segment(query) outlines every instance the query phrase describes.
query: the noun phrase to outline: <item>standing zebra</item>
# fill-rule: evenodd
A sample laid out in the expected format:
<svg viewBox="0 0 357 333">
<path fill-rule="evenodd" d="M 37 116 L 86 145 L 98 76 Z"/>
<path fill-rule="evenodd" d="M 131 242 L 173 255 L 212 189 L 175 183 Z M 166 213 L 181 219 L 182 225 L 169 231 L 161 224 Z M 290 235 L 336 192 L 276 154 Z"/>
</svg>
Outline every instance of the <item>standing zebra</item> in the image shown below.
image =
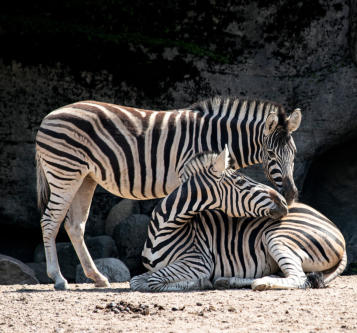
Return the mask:
<svg viewBox="0 0 357 333">
<path fill-rule="evenodd" d="M 159 237 L 158 228 L 153 228 L 155 221 L 150 222 L 148 240 L 155 239 L 158 253 L 153 252 L 147 244 L 143 251 L 145 265 L 151 271 L 132 278 L 130 282 L 132 290 L 147 291 L 173 291 L 212 288 L 212 281 L 214 287 L 218 289 L 251 287 L 255 290 L 304 288 L 316 288 L 323 287 L 344 271 L 347 261 L 344 237 L 336 226 L 324 216 L 309 206 L 299 203 L 293 203 L 289 208 L 289 214 L 279 219 L 273 219 L 268 217 L 252 218 L 240 218 L 230 217 L 218 210 L 205 210 L 194 216 L 181 232 L 185 237 L 172 234 Z M 271 275 L 279 273 L 284 277 Z"/>
<path fill-rule="evenodd" d="M 83 240 L 85 225 L 94 191 L 98 184 L 115 195 L 132 199 L 146 199 L 164 197 L 179 185 L 179 175 L 184 163 L 198 153 L 205 151 L 222 151 L 226 143 L 233 159 L 234 167 L 239 168 L 249 165 L 263 163 L 265 172 L 274 185 L 282 192 L 289 204 L 298 193 L 293 180 L 293 162 L 296 149 L 291 134 L 300 126 L 301 113 L 298 108 L 288 117 L 282 107 L 276 103 L 256 100 L 243 100 L 236 98 L 215 98 L 194 105 L 187 109 L 164 111 L 151 111 L 91 101 L 78 102 L 56 110 L 47 115 L 42 122 L 36 137 L 37 182 L 38 204 L 42 212 L 41 224 L 45 249 L 48 275 L 55 282 L 55 289 L 66 289 L 68 285 L 59 268 L 55 244 L 55 239 L 62 221 L 80 260 L 86 276 L 94 280 L 97 286 L 108 286 L 108 280 L 96 269 Z"/>
</svg>

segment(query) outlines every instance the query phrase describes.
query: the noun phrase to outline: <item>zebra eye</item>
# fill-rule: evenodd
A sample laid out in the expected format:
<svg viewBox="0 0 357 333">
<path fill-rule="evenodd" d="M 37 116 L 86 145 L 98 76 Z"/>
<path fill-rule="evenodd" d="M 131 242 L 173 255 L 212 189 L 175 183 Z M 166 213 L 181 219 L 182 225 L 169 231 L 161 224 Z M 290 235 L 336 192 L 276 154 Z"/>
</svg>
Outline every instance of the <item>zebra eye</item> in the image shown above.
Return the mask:
<svg viewBox="0 0 357 333">
<path fill-rule="evenodd" d="M 242 177 L 238 177 L 236 181 L 236 184 L 239 186 L 243 186 L 245 183 L 245 179 Z"/>
<path fill-rule="evenodd" d="M 272 159 L 276 158 L 275 157 L 275 155 L 274 151 L 270 150 L 267 150 L 268 156 Z"/>
</svg>

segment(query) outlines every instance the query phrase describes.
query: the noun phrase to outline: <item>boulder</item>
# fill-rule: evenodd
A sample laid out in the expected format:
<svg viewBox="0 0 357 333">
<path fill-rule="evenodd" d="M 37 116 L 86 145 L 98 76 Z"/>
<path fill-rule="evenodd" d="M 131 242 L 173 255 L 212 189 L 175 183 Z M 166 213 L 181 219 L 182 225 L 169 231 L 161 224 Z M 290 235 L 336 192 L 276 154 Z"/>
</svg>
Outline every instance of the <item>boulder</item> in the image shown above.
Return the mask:
<svg viewBox="0 0 357 333">
<path fill-rule="evenodd" d="M 34 271 L 28 266 L 22 262 L 14 258 L 4 255 L 0 255 L 0 284 L 4 285 L 19 284 L 38 284 L 39 282 L 35 275 Z"/>
<path fill-rule="evenodd" d="M 109 282 L 124 282 L 130 280 L 130 274 L 129 270 L 125 264 L 121 260 L 114 258 L 102 258 L 98 259 L 95 259 L 94 262 L 96 266 L 101 273 L 108 278 Z M 93 281 L 85 276 L 83 269 L 81 265 L 77 265 L 76 270 L 76 283 L 92 283 Z"/>
<path fill-rule="evenodd" d="M 145 200 L 139 201 L 140 209 L 141 214 L 145 214 L 146 215 L 151 216 L 151 214 L 153 210 L 158 203 L 161 199 L 153 199 L 149 200 Z"/>
<path fill-rule="evenodd" d="M 131 215 L 140 213 L 140 206 L 138 201 L 126 199 L 123 199 L 111 209 L 107 218 L 106 217 L 105 226 L 105 233 L 110 236 L 114 235 L 113 234 L 114 228 L 123 220 Z"/>
<path fill-rule="evenodd" d="M 141 255 L 142 250 L 147 236 L 147 232 L 148 226 L 150 219 L 148 216 L 140 214 L 135 214 L 130 216 L 119 223 L 115 228 L 113 233 L 113 237 L 117 246 L 118 252 L 118 257 L 126 264 L 129 269 L 132 276 L 139 274 L 145 271 L 145 270 L 142 264 Z"/>
<path fill-rule="evenodd" d="M 71 282 L 75 282 L 76 271 L 76 267 L 79 263 L 79 260 L 71 243 L 69 242 L 60 242 L 56 244 L 58 258 L 62 274 Z M 85 242 L 90 253 L 93 259 L 103 258 L 110 257 L 114 257 L 117 255 L 117 251 L 114 240 L 109 236 L 104 235 L 100 236 L 86 238 Z M 38 263 L 46 261 L 45 256 L 43 244 L 40 244 L 36 249 L 34 255 L 34 261 Z"/>
</svg>

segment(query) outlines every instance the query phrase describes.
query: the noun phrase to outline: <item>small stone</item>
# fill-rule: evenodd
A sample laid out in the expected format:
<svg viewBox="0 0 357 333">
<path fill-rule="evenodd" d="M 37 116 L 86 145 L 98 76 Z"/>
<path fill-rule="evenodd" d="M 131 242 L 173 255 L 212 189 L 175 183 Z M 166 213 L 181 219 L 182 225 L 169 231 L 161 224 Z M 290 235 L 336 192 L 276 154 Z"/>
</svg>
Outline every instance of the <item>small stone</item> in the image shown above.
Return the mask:
<svg viewBox="0 0 357 333">
<path fill-rule="evenodd" d="M 116 307 L 117 304 L 114 302 L 109 303 L 106 307 L 108 308 L 112 308 Z"/>
<path fill-rule="evenodd" d="M 54 332 L 55 330 L 55 333 L 64 333 L 65 331 L 65 329 L 63 328 L 55 328 Z"/>
</svg>

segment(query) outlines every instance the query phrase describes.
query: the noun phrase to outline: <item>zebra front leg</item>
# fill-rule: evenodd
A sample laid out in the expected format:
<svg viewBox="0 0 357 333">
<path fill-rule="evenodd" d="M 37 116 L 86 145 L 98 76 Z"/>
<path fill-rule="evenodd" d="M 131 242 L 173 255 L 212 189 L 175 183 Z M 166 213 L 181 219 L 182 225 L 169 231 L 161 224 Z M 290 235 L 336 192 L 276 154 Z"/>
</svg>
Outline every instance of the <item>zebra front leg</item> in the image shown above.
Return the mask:
<svg viewBox="0 0 357 333">
<path fill-rule="evenodd" d="M 232 289 L 245 288 L 250 287 L 254 279 L 241 278 L 237 277 L 219 277 L 214 280 L 214 285 L 213 285 L 215 289 Z"/>
<path fill-rule="evenodd" d="M 153 292 L 180 291 L 197 290 L 212 289 L 212 284 L 210 280 L 210 267 L 194 265 L 187 261 L 181 260 L 170 264 L 167 266 L 162 268 L 155 272 L 146 273 L 132 278 L 130 282 L 131 289 L 136 291 Z"/>
<path fill-rule="evenodd" d="M 73 200 L 65 222 L 65 228 L 75 249 L 75 250 L 83 268 L 85 275 L 94 281 L 96 287 L 109 287 L 110 285 L 108 279 L 98 271 L 93 261 L 85 244 L 84 239 L 85 226 L 88 216 L 92 199 L 97 183 L 89 176 L 87 176 L 78 190 Z"/>
</svg>

